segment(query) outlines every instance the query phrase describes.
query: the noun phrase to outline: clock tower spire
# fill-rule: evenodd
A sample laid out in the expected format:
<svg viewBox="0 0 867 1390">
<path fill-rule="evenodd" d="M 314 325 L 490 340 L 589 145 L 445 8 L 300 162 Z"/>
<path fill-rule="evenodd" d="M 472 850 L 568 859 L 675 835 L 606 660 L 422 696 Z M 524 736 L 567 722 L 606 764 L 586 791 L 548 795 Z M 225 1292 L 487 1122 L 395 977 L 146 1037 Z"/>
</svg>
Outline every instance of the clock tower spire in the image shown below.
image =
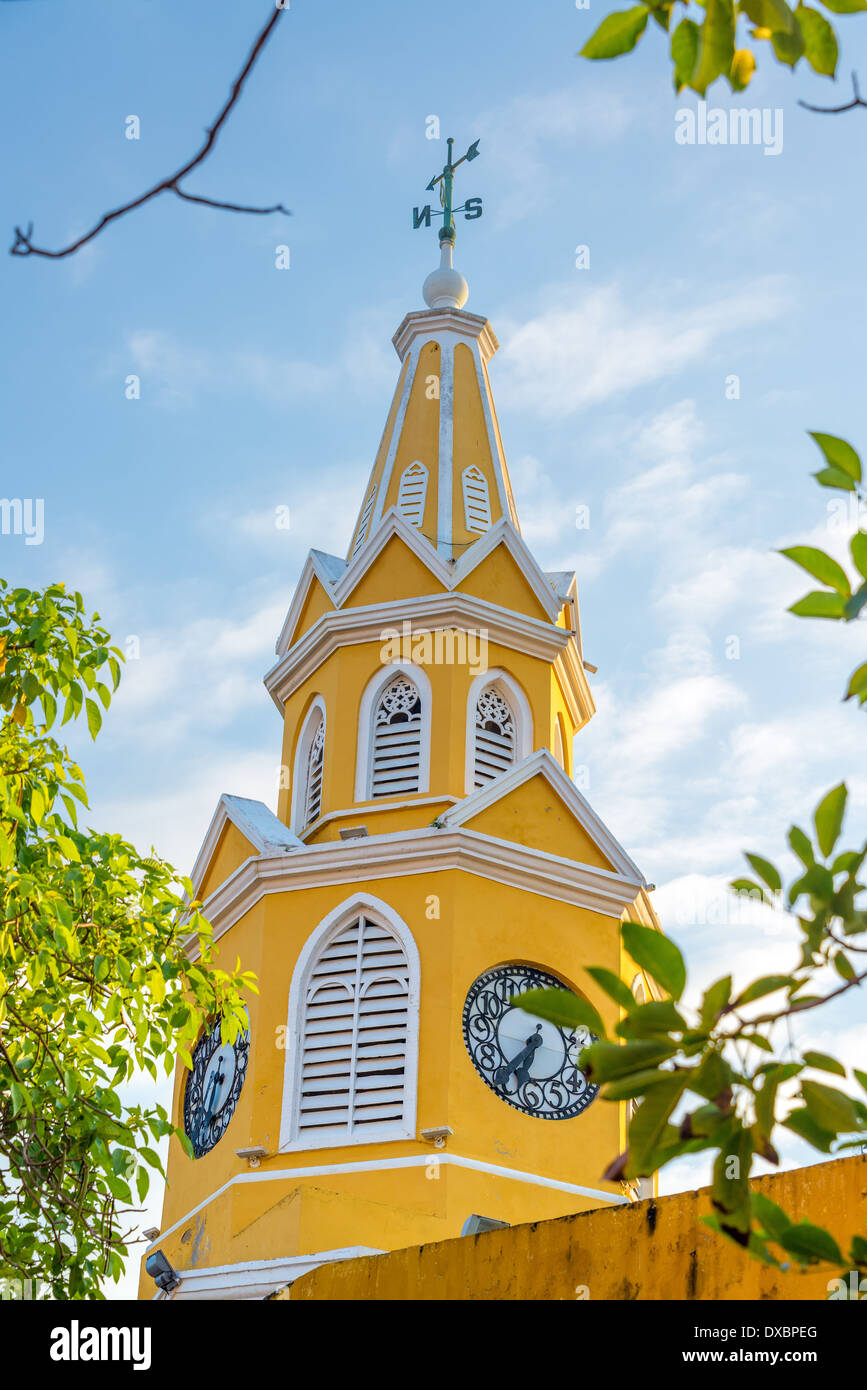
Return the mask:
<svg viewBox="0 0 867 1390">
<path fill-rule="evenodd" d="M 603 965 L 635 989 L 651 989 L 622 951 L 619 926 L 624 916 L 655 924 L 645 877 L 573 781 L 573 744 L 593 713 L 574 573 L 544 570 L 521 536 L 487 369 L 498 345 L 487 318 L 466 311 L 467 283 L 453 266 L 456 212 L 474 215 L 478 199 L 453 207 L 454 171 L 478 154 L 477 140 L 457 162 L 449 139 L 447 163 L 427 187 L 442 191 L 441 264 L 424 282 L 425 308 L 409 311 L 392 338 L 401 366 L 387 421 L 345 556 L 310 550 L 264 681 L 283 730 L 277 810 L 232 794 L 221 797 L 191 876 L 220 950 L 258 974 L 261 992 L 250 1004 L 249 1028 L 233 1046 L 223 1045 L 217 1027 L 198 1041 L 191 1071 L 178 1063 L 172 1113 L 191 1139 L 194 1161 L 172 1140 L 162 1229 L 147 1253 L 160 1249 L 180 1279 L 173 1299 L 264 1297 L 319 1264 L 460 1235 L 471 1216 L 515 1224 L 631 1199 L 627 1187 L 600 1177 L 610 1154 L 625 1147 L 626 1105 L 599 1104 L 580 1063 L 587 1032 L 536 1022 L 512 1004 L 513 997 L 539 985 L 583 992 L 613 1028 L 617 1010 L 584 968 Z M 142 1297 L 154 1295 L 143 1272 Z"/>
</svg>

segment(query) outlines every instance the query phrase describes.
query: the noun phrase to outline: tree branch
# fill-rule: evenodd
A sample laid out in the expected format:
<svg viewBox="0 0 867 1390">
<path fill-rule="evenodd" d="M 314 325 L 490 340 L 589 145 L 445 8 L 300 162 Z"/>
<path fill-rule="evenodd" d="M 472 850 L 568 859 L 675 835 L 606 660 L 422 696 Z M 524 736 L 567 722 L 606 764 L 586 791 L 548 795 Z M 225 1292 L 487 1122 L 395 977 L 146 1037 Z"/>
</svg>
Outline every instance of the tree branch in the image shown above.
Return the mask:
<svg viewBox="0 0 867 1390">
<path fill-rule="evenodd" d="M 198 152 L 185 164 L 173 174 L 162 180 L 137 198 L 104 214 L 92 229 L 63 249 L 53 251 L 34 245 L 32 241 L 33 223 L 28 224 L 26 231 L 17 225 L 14 230 L 15 238 L 9 254 L 20 256 L 35 255 L 53 259 L 61 259 L 73 254 L 96 237 L 109 224 L 135 210 L 163 193 L 170 192 L 187 201 L 234 212 L 261 215 L 277 212 L 290 216 L 289 210 L 279 203 L 270 207 L 253 207 L 215 200 L 188 193 L 179 186 L 181 180 L 207 159 L 215 144 L 221 129 L 241 96 L 246 80 L 264 48 L 284 11 L 282 7 L 276 7 L 254 42 L 242 69 L 232 86 L 230 94 L 211 126 L 206 129 L 205 140 Z"/>
<path fill-rule="evenodd" d="M 816 106 L 799 99 L 798 105 L 810 111 L 825 114 L 837 114 L 861 107 L 867 108 L 867 102 L 861 96 L 858 84 L 857 72 L 852 71 L 853 99 L 849 102 L 836 107 L 830 107 Z"/>
</svg>

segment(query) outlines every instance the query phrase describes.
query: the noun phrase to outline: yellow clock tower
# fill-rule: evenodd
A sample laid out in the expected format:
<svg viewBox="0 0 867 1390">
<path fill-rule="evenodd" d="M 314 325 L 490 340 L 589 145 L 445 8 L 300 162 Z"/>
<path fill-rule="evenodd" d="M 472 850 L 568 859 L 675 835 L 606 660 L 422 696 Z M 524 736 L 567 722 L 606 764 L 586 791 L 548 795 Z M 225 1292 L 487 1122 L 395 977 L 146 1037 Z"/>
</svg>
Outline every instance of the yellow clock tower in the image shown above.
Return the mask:
<svg viewBox="0 0 867 1390">
<path fill-rule="evenodd" d="M 171 1298 L 262 1298 L 319 1264 L 460 1235 L 472 1217 L 513 1224 L 630 1200 L 630 1191 L 599 1176 L 625 1140 L 626 1106 L 600 1101 L 579 1068 L 583 1036 L 537 1021 L 511 1004 L 512 996 L 543 983 L 582 991 L 613 1026 L 617 1009 L 584 972 L 585 965 L 607 966 L 635 988 L 637 972 L 622 954 L 618 925 L 624 917 L 656 923 L 642 874 L 572 781 L 574 740 L 595 711 L 583 655 L 575 575 L 542 570 L 521 535 L 487 372 L 498 345 L 488 320 L 465 310 L 467 283 L 452 266 L 453 220 L 440 232 L 441 264 L 424 282 L 426 309 L 408 313 L 392 339 L 402 367 L 346 558 L 310 550 L 264 683 L 282 719 L 282 786 L 276 814 L 257 801 L 222 796 L 192 874 L 221 951 L 258 975 L 261 994 L 250 1002 L 249 1034 L 228 1047 L 215 1031 L 195 1049 L 193 1071 L 177 1066 L 172 1119 L 185 1127 L 197 1155 L 193 1162 L 172 1141 L 161 1230 L 146 1253 L 160 1251 L 179 1278 Z M 154 1282 L 142 1271 L 141 1297 L 154 1297 Z"/>
</svg>

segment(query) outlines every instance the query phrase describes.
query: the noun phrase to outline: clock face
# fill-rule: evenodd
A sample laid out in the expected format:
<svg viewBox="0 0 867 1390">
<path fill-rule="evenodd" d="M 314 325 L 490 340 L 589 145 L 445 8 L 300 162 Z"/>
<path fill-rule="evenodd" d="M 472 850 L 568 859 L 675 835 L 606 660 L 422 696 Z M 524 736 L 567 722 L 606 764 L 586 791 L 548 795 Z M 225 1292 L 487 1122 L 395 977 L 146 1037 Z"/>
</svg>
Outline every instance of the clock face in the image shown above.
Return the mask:
<svg viewBox="0 0 867 1390">
<path fill-rule="evenodd" d="M 566 989 L 554 976 L 529 966 L 513 965 L 494 968 L 475 981 L 468 993 L 463 1012 L 463 1033 L 469 1056 L 483 1080 L 503 1100 L 525 1113 L 544 1119 L 568 1119 L 582 1112 L 598 1093 L 599 1087 L 588 1082 L 580 1068 L 580 1052 L 597 1038 L 585 1027 L 570 1029 L 537 1019 L 509 1003 L 514 996 L 536 988 Z"/>
<path fill-rule="evenodd" d="M 187 1079 L 184 1102 L 184 1129 L 192 1144 L 195 1156 L 200 1158 L 217 1144 L 225 1132 L 236 1107 L 246 1074 L 249 1052 L 249 1032 L 240 1033 L 233 1044 L 222 1043 L 220 1024 L 199 1041 L 192 1055 L 193 1067 Z"/>
</svg>

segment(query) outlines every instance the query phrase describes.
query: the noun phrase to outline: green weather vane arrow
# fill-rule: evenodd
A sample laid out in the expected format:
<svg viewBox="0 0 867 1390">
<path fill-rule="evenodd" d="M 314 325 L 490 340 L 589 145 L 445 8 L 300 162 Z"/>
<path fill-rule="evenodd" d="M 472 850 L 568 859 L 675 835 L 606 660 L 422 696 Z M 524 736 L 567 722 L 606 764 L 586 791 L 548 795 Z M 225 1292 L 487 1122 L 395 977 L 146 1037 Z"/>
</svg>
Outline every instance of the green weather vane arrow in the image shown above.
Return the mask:
<svg viewBox="0 0 867 1390">
<path fill-rule="evenodd" d="M 479 140 L 473 141 L 462 158 L 452 162 L 454 139 L 449 136 L 447 140 L 448 152 L 447 161 L 441 172 L 434 176 L 426 187 L 426 191 L 434 191 L 438 185 L 442 210 L 443 224 L 439 232 L 439 240 L 454 245 L 455 234 L 454 213 L 463 212 L 466 220 L 474 220 L 482 215 L 483 210 L 481 197 L 473 197 L 457 208 L 452 208 L 455 170 L 463 163 L 474 160 L 478 155 Z M 413 228 L 423 225 L 430 227 L 432 210 L 429 204 L 422 208 L 414 207 L 413 212 Z"/>
</svg>

